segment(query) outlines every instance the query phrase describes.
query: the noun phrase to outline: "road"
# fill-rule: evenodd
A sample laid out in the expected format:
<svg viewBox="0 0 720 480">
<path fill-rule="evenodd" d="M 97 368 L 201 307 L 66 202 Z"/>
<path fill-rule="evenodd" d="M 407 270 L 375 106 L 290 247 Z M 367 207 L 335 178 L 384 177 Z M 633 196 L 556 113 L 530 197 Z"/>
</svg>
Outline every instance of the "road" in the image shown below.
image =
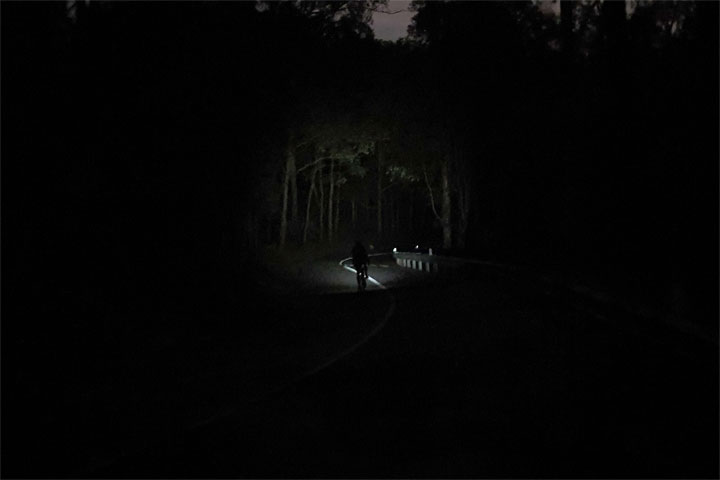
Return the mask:
<svg viewBox="0 0 720 480">
<path fill-rule="evenodd" d="M 306 262 L 299 267 L 297 284 L 292 287 L 293 292 L 299 295 L 322 295 L 344 293 L 356 293 L 357 287 L 354 270 L 351 270 L 352 263 L 350 258 L 343 258 L 340 254 Z M 395 263 L 391 255 L 387 253 L 370 254 L 369 276 L 375 281 L 370 280 L 367 292 L 379 290 L 383 287 L 392 289 L 399 287 L 410 286 L 429 283 L 429 277 L 421 272 L 399 267 Z"/>
<path fill-rule="evenodd" d="M 516 477 L 716 477 L 718 472 L 718 345 L 682 335 L 663 325 L 648 326 L 621 312 L 596 312 L 575 298 L 549 294 L 526 279 L 479 270 L 469 277 L 447 281 L 396 266 L 390 257 L 373 257 L 369 273 L 381 286 L 372 283 L 364 293 L 357 293 L 354 274 L 342 268 L 337 257 L 302 265 L 304 282 L 284 298 L 262 299 L 263 329 L 225 325 L 198 342 L 203 348 L 188 349 L 185 343 L 179 356 L 167 355 L 168 370 L 179 357 L 187 360 L 180 387 L 165 382 L 154 389 L 153 406 L 134 403 L 144 414 L 125 406 L 124 427 L 112 422 L 106 426 L 114 439 L 95 449 L 78 444 L 68 471 L 74 477 Z"/>
</svg>

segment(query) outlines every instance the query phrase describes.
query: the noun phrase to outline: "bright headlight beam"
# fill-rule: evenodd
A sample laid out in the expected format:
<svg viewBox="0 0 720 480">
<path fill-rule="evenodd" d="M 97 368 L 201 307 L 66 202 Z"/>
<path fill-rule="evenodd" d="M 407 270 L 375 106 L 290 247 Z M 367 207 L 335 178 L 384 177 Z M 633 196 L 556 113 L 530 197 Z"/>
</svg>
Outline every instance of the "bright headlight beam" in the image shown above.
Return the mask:
<svg viewBox="0 0 720 480">
<path fill-rule="evenodd" d="M 341 267 L 357 275 L 357 271 L 354 269 L 345 265 L 344 263 L 351 260 L 352 258 L 351 256 L 340 261 L 339 264 Z M 386 290 L 384 289 L 388 289 L 382 284 L 369 275 L 368 280 L 376 285 L 380 288 Z M 386 255 L 388 254 L 372 254 L 368 256 L 379 256 Z"/>
</svg>

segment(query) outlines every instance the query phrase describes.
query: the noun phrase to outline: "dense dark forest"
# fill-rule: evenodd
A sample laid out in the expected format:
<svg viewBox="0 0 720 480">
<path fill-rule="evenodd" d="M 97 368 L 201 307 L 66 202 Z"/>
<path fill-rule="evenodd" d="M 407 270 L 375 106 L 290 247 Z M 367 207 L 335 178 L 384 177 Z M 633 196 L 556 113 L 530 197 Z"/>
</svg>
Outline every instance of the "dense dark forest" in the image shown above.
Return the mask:
<svg viewBox="0 0 720 480">
<path fill-rule="evenodd" d="M 107 401 L 98 379 L 113 378 L 107 391 L 135 395 L 120 360 L 115 372 L 114 352 L 139 352 L 143 332 L 211 324 L 217 312 L 233 312 L 233 323 L 222 332 L 265 326 L 250 318 L 255 295 L 265 291 L 268 259 L 296 259 L 318 251 L 348 251 L 356 238 L 376 251 L 411 247 L 576 276 L 652 306 L 655 317 L 699 329 L 717 341 L 718 235 L 718 2 L 709 1 L 633 1 L 477 2 L 414 0 L 408 35 L 393 43 L 374 38 L 372 13 L 391 7 L 384 0 L 342 1 L 125 2 L 82 0 L 63 2 L 2 2 L 2 228 L 3 456 L 17 473 L 68 472 L 95 465 L 76 448 L 54 450 L 69 438 L 91 443 L 92 420 L 63 413 L 64 400 L 78 410 Z M 164 358 L 156 336 L 148 339 L 147 358 Z M 147 379 L 148 392 L 169 373 Z M 147 410 L 160 419 L 161 400 Z M 51 457 L 68 464 L 53 471 Z M 51 413 L 45 400 L 54 397 L 56 405 Z M 47 428 L 54 420 L 68 430 Z M 263 305 L 283 305 L 264 296 Z"/>
<path fill-rule="evenodd" d="M 561 16 L 546 15 L 531 2 L 417 2 L 409 37 L 394 43 L 375 41 L 368 22 L 378 2 L 270 2 L 136 3 L 94 2 L 3 3 L 3 206 L 5 261 L 21 274 L 7 286 L 68 291 L 66 298 L 106 301 L 108 296 L 146 295 L 160 284 L 238 270 L 264 248 L 361 237 L 378 244 L 391 241 L 423 242 L 457 252 L 553 268 L 608 274 L 666 295 L 688 297 L 682 304 L 697 307 L 716 289 L 717 213 L 717 3 L 708 2 L 560 2 Z"/>
</svg>

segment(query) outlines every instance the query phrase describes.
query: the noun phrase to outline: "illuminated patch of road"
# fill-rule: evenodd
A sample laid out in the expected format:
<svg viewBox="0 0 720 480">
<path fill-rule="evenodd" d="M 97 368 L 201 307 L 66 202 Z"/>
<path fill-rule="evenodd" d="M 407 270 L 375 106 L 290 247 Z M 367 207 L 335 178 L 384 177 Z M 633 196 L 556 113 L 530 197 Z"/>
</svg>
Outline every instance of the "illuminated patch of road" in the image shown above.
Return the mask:
<svg viewBox="0 0 720 480">
<path fill-rule="evenodd" d="M 339 265 L 345 269 L 354 273 L 357 274 L 357 272 L 354 268 L 346 266 L 345 263 L 353 259 L 351 256 L 340 261 Z M 386 290 L 386 287 L 379 282 L 375 279 L 368 275 L 368 280 L 376 285 L 381 289 Z M 381 253 L 379 254 L 372 254 L 368 256 L 381 256 L 388 255 L 385 253 Z"/>
</svg>

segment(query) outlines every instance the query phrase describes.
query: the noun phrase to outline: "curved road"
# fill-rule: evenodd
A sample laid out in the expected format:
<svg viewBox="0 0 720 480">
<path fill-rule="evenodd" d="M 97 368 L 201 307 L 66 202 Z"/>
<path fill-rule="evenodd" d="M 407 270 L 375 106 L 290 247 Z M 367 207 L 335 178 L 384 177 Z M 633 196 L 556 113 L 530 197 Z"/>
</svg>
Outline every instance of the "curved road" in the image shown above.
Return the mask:
<svg viewBox="0 0 720 480">
<path fill-rule="evenodd" d="M 296 291 L 268 306 L 279 318 L 263 335 L 225 335 L 210 340 L 213 349 L 225 351 L 223 375 L 200 369 L 185 392 L 195 392 L 195 399 L 215 398 L 204 413 L 183 415 L 180 427 L 143 447 L 98 461 L 75 476 L 272 477 L 716 477 L 718 465 L 718 382 L 717 345 L 684 336 L 664 325 L 633 327 L 640 321 L 620 311 L 596 313 L 573 298 L 549 295 L 528 280 L 481 270 L 459 281 L 439 281 L 428 274 L 397 267 L 389 256 L 375 256 L 368 272 L 376 281 L 362 294 L 356 293 L 355 277 L 336 257 L 302 266 L 304 282 Z M 243 379 L 244 388 L 229 388 Z"/>
</svg>

